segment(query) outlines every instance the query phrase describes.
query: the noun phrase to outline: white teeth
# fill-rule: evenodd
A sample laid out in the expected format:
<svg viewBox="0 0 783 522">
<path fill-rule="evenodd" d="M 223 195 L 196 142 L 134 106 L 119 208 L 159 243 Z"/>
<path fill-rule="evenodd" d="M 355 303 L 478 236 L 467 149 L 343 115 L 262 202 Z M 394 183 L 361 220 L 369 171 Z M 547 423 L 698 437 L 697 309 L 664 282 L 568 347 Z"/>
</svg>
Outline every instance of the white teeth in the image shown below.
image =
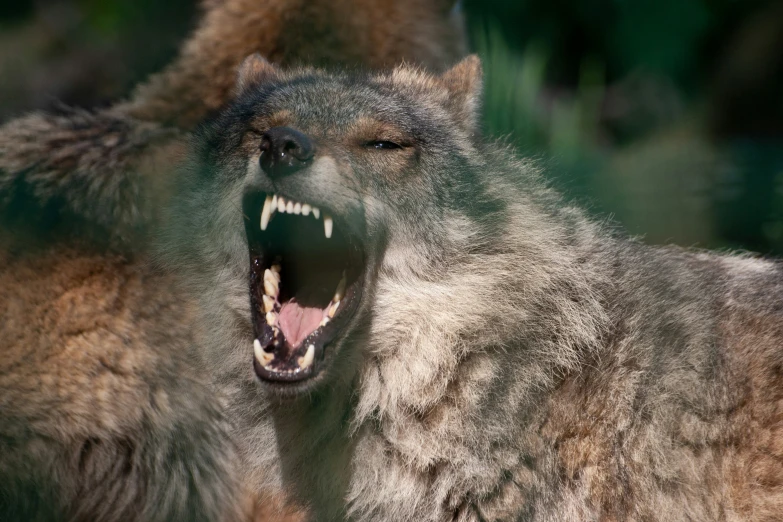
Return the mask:
<svg viewBox="0 0 783 522">
<path fill-rule="evenodd" d="M 344 296 L 346 284 L 345 272 L 343 272 L 343 275 L 335 291 L 332 301 L 336 303 L 342 300 Z"/>
<path fill-rule="evenodd" d="M 325 214 L 324 219 L 324 228 L 326 239 L 331 238 L 332 234 L 333 226 L 333 221 L 331 216 L 327 214 Z"/>
<path fill-rule="evenodd" d="M 263 207 L 261 214 L 260 227 L 262 231 L 266 230 L 270 221 L 276 212 L 308 216 L 311 212 L 316 219 L 320 219 L 320 209 L 309 204 L 305 203 L 295 202 L 291 200 L 286 201 L 283 197 L 276 195 L 267 195 Z M 327 232 L 327 237 L 331 237 L 331 232 Z"/>
<path fill-rule="evenodd" d="M 274 209 L 273 196 L 267 196 L 264 203 L 260 221 L 260 230 L 265 231 L 267 227 Z"/>
<path fill-rule="evenodd" d="M 301 369 L 305 369 L 309 367 L 312 363 L 314 359 L 314 345 L 310 344 L 308 347 L 306 352 L 304 356 L 299 358 L 298 361 L 299 366 Z"/>
<path fill-rule="evenodd" d="M 267 312 L 265 317 L 267 322 L 270 326 L 275 326 L 277 321 L 277 316 L 278 315 L 273 312 Z"/>
<path fill-rule="evenodd" d="M 264 352 L 258 339 L 254 339 L 254 353 L 255 357 L 262 365 L 266 367 L 273 361 L 275 357 L 273 353 Z"/>
<path fill-rule="evenodd" d="M 273 311 L 275 303 L 275 299 L 267 295 L 263 295 L 262 298 L 264 311 L 265 313 Z"/>
<path fill-rule="evenodd" d="M 330 321 L 329 317 L 323 317 L 319 325 L 319 327 L 323 327 L 327 325 Z"/>
<path fill-rule="evenodd" d="M 276 281 L 279 285 L 279 283 L 281 279 L 280 272 L 279 268 L 277 271 L 274 267 L 269 268 L 271 269 L 266 269 L 264 273 L 264 278 Z"/>
<path fill-rule="evenodd" d="M 279 290 L 279 283 L 278 276 L 273 272 L 268 269 L 264 270 L 264 288 L 266 295 L 273 297 L 277 297 Z"/>
<path fill-rule="evenodd" d="M 336 313 L 340 303 L 341 302 L 337 301 L 329 308 L 328 314 L 329 318 L 333 318 Z"/>
</svg>

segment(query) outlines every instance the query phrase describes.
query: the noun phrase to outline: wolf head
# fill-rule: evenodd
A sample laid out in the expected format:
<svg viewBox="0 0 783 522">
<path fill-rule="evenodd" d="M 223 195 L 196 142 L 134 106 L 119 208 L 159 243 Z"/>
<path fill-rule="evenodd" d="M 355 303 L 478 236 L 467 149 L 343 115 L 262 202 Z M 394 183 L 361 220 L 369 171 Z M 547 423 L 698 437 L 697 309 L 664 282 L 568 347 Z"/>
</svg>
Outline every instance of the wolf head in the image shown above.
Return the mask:
<svg viewBox="0 0 783 522">
<path fill-rule="evenodd" d="M 549 270 L 567 266 L 572 255 L 561 253 L 571 234 L 552 215 L 561 211 L 530 165 L 514 160 L 504 148 L 484 144 L 477 129 L 482 78 L 479 59 L 471 56 L 438 77 L 404 65 L 385 74 L 357 74 L 304 69 L 284 72 L 255 55 L 241 66 L 235 102 L 199 131 L 178 214 L 177 241 L 192 279 L 206 304 L 219 362 L 243 383 L 251 376 L 267 391 L 296 395 L 327 383 L 362 381 L 376 401 L 381 400 L 384 373 L 393 374 L 401 394 L 419 386 L 444 388 L 447 374 L 469 351 L 504 344 L 536 310 L 520 307 L 519 300 L 544 295 L 564 276 L 573 289 L 579 280 L 563 270 L 553 276 Z M 565 322 L 554 316 L 555 306 L 542 305 L 551 316 L 545 324 L 531 325 L 529 333 L 540 338 L 553 336 L 552 328 L 565 329 Z M 370 369 L 369 359 L 395 361 Z M 574 317 L 583 331 L 590 326 L 588 319 Z M 569 354 L 559 353 L 551 356 L 568 362 Z"/>
</svg>

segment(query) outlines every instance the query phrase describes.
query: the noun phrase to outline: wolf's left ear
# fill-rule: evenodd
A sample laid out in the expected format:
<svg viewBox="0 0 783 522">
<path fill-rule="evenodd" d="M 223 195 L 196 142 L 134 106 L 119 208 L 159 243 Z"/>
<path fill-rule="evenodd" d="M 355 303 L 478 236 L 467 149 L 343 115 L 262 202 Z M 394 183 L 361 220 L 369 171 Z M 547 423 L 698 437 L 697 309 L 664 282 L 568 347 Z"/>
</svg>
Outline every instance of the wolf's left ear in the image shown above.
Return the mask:
<svg viewBox="0 0 783 522">
<path fill-rule="evenodd" d="M 474 54 L 465 58 L 440 76 L 440 81 L 446 88 L 449 94 L 447 104 L 449 109 L 462 125 L 464 129 L 471 133 L 477 131 L 480 116 L 483 80 L 483 76 L 481 62 L 478 56 Z"/>
<path fill-rule="evenodd" d="M 235 94 L 238 95 L 250 89 L 274 80 L 278 78 L 280 74 L 280 69 L 276 66 L 265 59 L 259 53 L 255 53 L 245 58 L 238 68 L 237 78 L 235 88 Z"/>
</svg>

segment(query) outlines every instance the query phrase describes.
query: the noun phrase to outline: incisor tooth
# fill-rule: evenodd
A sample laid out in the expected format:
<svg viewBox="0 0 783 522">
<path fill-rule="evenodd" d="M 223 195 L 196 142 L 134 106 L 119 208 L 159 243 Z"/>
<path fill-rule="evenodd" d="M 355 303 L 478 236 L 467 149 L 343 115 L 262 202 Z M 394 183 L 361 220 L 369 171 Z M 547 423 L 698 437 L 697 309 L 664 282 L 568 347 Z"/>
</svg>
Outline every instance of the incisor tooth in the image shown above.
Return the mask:
<svg viewBox="0 0 783 522">
<path fill-rule="evenodd" d="M 336 313 L 340 304 L 339 300 L 329 307 L 328 314 L 329 318 L 333 318 Z"/>
<path fill-rule="evenodd" d="M 279 289 L 279 283 L 278 279 L 273 272 L 268 269 L 264 270 L 264 288 L 266 295 L 273 297 L 277 297 Z"/>
<path fill-rule="evenodd" d="M 286 207 L 286 212 L 290 214 L 294 213 L 294 204 L 292 201 L 288 201 Z"/>
<path fill-rule="evenodd" d="M 294 206 L 293 208 L 293 212 L 295 215 L 299 215 L 301 213 L 302 205 L 302 204 L 297 202 Z"/>
<path fill-rule="evenodd" d="M 302 215 L 307 216 L 309 215 L 312 209 L 310 205 L 308 204 L 303 204 L 301 208 Z"/>
<path fill-rule="evenodd" d="M 344 271 L 342 277 L 339 282 L 334 294 L 332 301 L 337 302 L 341 301 L 344 296 L 346 285 L 346 280 L 345 273 Z"/>
<path fill-rule="evenodd" d="M 271 217 L 273 211 L 274 213 L 273 201 L 273 197 L 268 195 L 265 200 L 262 211 L 260 219 L 260 229 L 265 232 Z"/>
<path fill-rule="evenodd" d="M 320 217 L 320 211 L 317 207 L 313 207 L 312 210 L 313 214 L 316 219 L 319 219 Z"/>
<path fill-rule="evenodd" d="M 264 312 L 269 312 L 273 311 L 275 303 L 275 299 L 267 295 L 262 296 Z"/>
<path fill-rule="evenodd" d="M 309 367 L 312 363 L 314 359 L 314 345 L 310 344 L 308 347 L 306 352 L 304 356 L 298 359 L 298 363 L 301 369 L 305 369 Z"/>
<path fill-rule="evenodd" d="M 283 197 L 278 197 L 277 204 L 277 208 L 279 212 L 284 213 L 286 210 L 286 203 Z"/>
<path fill-rule="evenodd" d="M 326 239 L 331 238 L 332 234 L 333 226 L 333 221 L 331 216 L 325 213 L 324 218 L 324 228 Z"/>
<path fill-rule="evenodd" d="M 278 315 L 273 312 L 267 312 L 265 318 L 266 318 L 266 322 L 271 326 L 275 326 L 275 325 L 277 321 L 277 316 Z"/>
</svg>

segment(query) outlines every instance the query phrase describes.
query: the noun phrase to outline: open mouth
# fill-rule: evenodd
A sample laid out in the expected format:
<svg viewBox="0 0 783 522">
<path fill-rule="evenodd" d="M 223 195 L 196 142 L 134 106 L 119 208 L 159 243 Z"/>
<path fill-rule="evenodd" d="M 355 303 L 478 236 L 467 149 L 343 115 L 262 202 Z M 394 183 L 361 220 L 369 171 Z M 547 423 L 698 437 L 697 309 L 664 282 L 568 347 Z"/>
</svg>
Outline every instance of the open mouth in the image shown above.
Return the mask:
<svg viewBox="0 0 783 522">
<path fill-rule="evenodd" d="M 296 202 L 282 195 L 262 193 L 250 193 L 245 197 L 244 208 L 250 257 L 250 293 L 252 322 L 254 330 L 254 369 L 262 380 L 276 382 L 298 382 L 314 377 L 322 368 L 328 346 L 344 329 L 356 308 L 361 296 L 361 279 L 364 263 L 364 257 L 358 241 L 350 235 L 348 228 L 335 221 L 331 214 L 307 203 Z"/>
</svg>

